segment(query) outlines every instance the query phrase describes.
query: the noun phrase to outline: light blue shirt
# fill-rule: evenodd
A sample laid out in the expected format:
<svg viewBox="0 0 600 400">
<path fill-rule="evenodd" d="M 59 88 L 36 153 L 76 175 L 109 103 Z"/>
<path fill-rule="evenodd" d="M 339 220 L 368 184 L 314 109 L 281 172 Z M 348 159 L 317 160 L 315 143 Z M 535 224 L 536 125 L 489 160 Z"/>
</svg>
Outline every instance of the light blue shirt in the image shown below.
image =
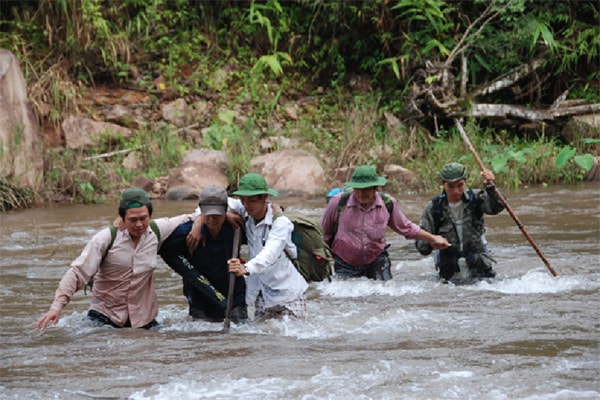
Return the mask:
<svg viewBox="0 0 600 400">
<path fill-rule="evenodd" d="M 268 203 L 267 212 L 264 218 L 257 223 L 246 212 L 240 200 L 229 198 L 228 203 L 229 209 L 241 215 L 245 221 L 249 260 L 245 265 L 250 274 L 247 278 L 246 299 L 247 304 L 254 304 L 261 290 L 266 308 L 270 308 L 285 302 L 296 300 L 304 293 L 308 285 L 291 261 L 289 257 L 295 258 L 297 255 L 296 248 L 291 239 L 293 224 L 286 216 L 279 216 L 274 220 L 271 204 Z"/>
</svg>

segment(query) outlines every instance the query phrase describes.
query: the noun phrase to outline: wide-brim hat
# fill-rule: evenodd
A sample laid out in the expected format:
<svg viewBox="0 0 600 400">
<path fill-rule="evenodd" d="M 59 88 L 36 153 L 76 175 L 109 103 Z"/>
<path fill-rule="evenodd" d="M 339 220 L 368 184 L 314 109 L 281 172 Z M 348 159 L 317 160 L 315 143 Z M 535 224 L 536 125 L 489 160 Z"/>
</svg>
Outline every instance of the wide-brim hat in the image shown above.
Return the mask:
<svg viewBox="0 0 600 400">
<path fill-rule="evenodd" d="M 217 185 L 209 185 L 203 189 L 199 197 L 199 206 L 203 215 L 222 215 L 226 214 L 228 205 L 227 204 L 228 196 L 226 190 Z"/>
<path fill-rule="evenodd" d="M 376 172 L 375 167 L 368 165 L 364 165 L 357 168 L 354 172 L 350 181 L 345 183 L 345 186 L 361 189 L 365 188 L 381 186 L 385 185 L 387 181 L 385 178 L 378 176 Z"/>
<path fill-rule="evenodd" d="M 148 196 L 146 192 L 142 188 L 136 187 L 130 187 L 123 191 L 121 195 L 120 200 L 119 207 L 125 209 L 137 208 L 148 205 L 150 201 Z"/>
<path fill-rule="evenodd" d="M 438 174 L 441 180 L 447 182 L 455 182 L 467 178 L 467 169 L 464 165 L 457 162 L 453 162 L 444 166 L 442 170 Z"/>
<path fill-rule="evenodd" d="M 249 173 L 241 177 L 239 183 L 238 190 L 237 190 L 231 194 L 244 197 L 259 195 L 264 194 L 268 194 L 272 196 L 277 196 L 278 192 L 273 189 L 268 187 L 266 182 L 263 176 L 257 173 Z"/>
</svg>

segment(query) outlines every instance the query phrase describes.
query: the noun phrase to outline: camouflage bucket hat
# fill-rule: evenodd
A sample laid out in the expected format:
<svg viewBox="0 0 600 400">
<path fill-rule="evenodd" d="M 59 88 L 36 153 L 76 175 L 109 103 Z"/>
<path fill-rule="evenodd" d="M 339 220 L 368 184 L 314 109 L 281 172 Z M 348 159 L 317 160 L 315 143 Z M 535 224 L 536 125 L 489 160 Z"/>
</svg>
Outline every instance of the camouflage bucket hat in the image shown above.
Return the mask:
<svg viewBox="0 0 600 400">
<path fill-rule="evenodd" d="M 455 182 L 467 178 L 467 170 L 465 166 L 461 164 L 456 162 L 452 162 L 444 166 L 442 170 L 438 174 L 441 180 L 447 182 Z"/>
</svg>

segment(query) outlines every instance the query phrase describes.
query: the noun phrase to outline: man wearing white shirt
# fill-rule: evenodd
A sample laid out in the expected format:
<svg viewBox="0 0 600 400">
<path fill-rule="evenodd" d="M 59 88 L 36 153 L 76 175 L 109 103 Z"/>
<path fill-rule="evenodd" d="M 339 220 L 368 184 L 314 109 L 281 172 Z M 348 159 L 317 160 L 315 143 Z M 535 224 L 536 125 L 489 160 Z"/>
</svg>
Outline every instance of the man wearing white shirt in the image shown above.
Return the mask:
<svg viewBox="0 0 600 400">
<path fill-rule="evenodd" d="M 260 320 L 287 316 L 294 319 L 306 319 L 306 299 L 305 294 L 308 284 L 292 263 L 291 259 L 296 257 L 296 248 L 291 238 L 293 223 L 283 214 L 275 216 L 272 205 L 268 200 L 269 195 L 277 197 L 277 191 L 268 187 L 263 176 L 255 173 L 248 173 L 240 179 L 238 191 L 231 193 L 242 200 L 229 199 L 229 208 L 243 217 L 245 222 L 249 261 L 245 262 L 236 257 L 229 261 L 229 271 L 238 276 L 247 275 L 246 304 L 255 304 L 255 317 Z"/>
</svg>

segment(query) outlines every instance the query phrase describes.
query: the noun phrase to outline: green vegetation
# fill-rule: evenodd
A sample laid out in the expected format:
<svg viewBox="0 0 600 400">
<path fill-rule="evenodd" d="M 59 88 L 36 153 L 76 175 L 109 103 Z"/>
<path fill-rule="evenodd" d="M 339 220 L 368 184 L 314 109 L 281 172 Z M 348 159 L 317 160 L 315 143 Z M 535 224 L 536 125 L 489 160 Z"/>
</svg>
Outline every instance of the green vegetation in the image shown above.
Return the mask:
<svg viewBox="0 0 600 400">
<path fill-rule="evenodd" d="M 42 0 L 38 2 L 0 2 L 0 47 L 12 51 L 21 61 L 32 106 L 42 128 L 59 131 L 62 120 L 70 114 L 95 116 L 96 111 L 85 100 L 86 88 L 94 86 L 122 87 L 150 94 L 149 110 L 156 114 L 165 98 L 206 99 L 212 103 L 212 114 L 201 117 L 203 147 L 226 151 L 229 163 L 229 176 L 232 183 L 248 170 L 251 158 L 259 154 L 259 140 L 273 136 L 285 136 L 317 145 L 325 170 L 371 162 L 381 170 L 385 164 L 400 164 L 420 174 L 424 191 L 436 189 L 432 173 L 451 159 L 467 163 L 472 171 L 478 169 L 449 119 L 439 118 L 435 110 L 418 110 L 407 100 L 423 66 L 449 63 L 457 88 L 463 84 L 473 87 L 489 82 L 518 66 L 536 60 L 545 60 L 522 94 L 506 89 L 484 99 L 488 103 L 509 103 L 533 108 L 552 103 L 563 92 L 592 104 L 599 102 L 600 11 L 596 1 L 553 2 L 551 8 L 546 0 L 380 0 L 357 2 L 331 2 L 316 0 L 234 2 L 186 0 Z M 102 201 L 140 174 L 153 178 L 163 176 L 180 162 L 185 151 L 195 146 L 181 129 L 149 123 L 128 139 L 106 140 L 90 151 L 48 150 L 45 162 L 45 192 L 82 202 Z M 526 137 L 506 127 L 492 129 L 489 120 L 472 121 L 465 126 L 484 163 L 495 171 L 500 182 L 513 188 L 532 184 L 577 183 L 592 167 L 600 136 L 577 138 L 567 143 L 559 135 L 542 132 Z M 460 54 L 468 60 L 468 82 L 462 82 Z M 131 170 L 121 167 L 125 157 L 134 157 L 139 166 Z M 441 74 L 420 77 L 429 86 L 446 77 Z M 295 103 L 298 118 L 285 118 L 285 107 Z M 388 113 L 400 119 L 390 124 Z"/>
<path fill-rule="evenodd" d="M 35 195 L 32 191 L 26 188 L 21 188 L 14 185 L 5 178 L 0 175 L 0 212 L 8 211 L 8 210 L 20 208 L 26 208 L 32 205 Z"/>
</svg>

